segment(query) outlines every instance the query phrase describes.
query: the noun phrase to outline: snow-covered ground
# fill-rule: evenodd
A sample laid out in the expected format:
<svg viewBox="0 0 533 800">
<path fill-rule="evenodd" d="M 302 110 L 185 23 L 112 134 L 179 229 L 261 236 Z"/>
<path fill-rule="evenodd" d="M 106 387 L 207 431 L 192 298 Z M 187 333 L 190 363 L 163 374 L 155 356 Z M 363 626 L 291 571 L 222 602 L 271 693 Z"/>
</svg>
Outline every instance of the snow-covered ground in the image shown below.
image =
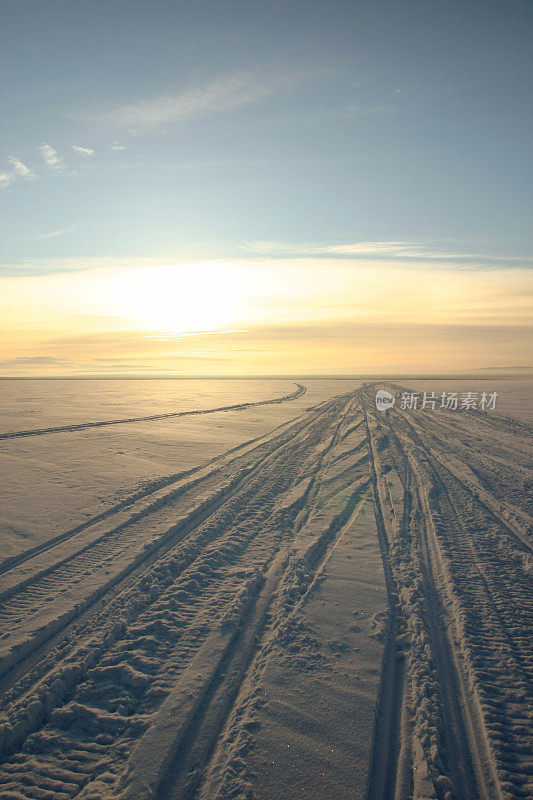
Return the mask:
<svg viewBox="0 0 533 800">
<path fill-rule="evenodd" d="M 531 706 L 531 433 L 526 417 L 531 387 L 504 382 L 486 388 L 500 393 L 496 412 L 391 409 L 387 414 L 375 409 L 375 388 L 355 381 L 305 381 L 305 392 L 290 381 L 106 382 L 71 385 L 4 382 L 4 426 L 0 431 L 3 554 L 0 566 L 0 795 L 7 800 L 144 800 L 253 800 L 304 798 L 514 800 L 531 792 L 528 752 L 532 738 Z M 428 390 L 484 391 L 482 383 L 456 384 Z M 17 419 L 15 409 L 26 391 L 28 402 Z"/>
<path fill-rule="evenodd" d="M 307 392 L 296 399 L 285 403 L 255 406 L 236 411 L 168 418 L 18 438 L 0 440 L 0 469 L 2 476 L 2 502 L 0 512 L 0 532 L 3 559 L 76 526 L 123 501 L 143 487 L 199 465 L 235 446 L 265 433 L 326 398 L 359 385 L 356 381 L 313 381 L 307 385 Z M 0 433 L 80 423 L 210 409 L 232 404 L 260 402 L 292 393 L 296 387 L 293 381 L 226 380 L 48 381 L 0 381 Z"/>
</svg>

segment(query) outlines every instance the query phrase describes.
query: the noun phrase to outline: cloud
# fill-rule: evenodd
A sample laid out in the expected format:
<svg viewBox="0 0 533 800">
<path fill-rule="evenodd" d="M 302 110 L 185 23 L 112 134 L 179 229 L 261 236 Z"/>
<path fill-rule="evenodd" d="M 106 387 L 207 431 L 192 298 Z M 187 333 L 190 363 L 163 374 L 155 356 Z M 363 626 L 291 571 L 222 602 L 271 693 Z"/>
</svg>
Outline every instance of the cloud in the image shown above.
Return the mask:
<svg viewBox="0 0 533 800">
<path fill-rule="evenodd" d="M 78 154 L 85 157 L 91 156 L 95 154 L 95 150 L 91 148 L 77 145 L 72 145 L 71 149 Z"/>
<path fill-rule="evenodd" d="M 59 237 L 67 234 L 73 231 L 78 228 L 78 224 L 65 228 L 59 229 L 42 234 L 31 238 L 32 241 L 51 239 Z"/>
<path fill-rule="evenodd" d="M 165 264 L 172 263 L 172 259 L 165 261 L 159 258 L 141 257 L 115 257 L 81 256 L 79 257 L 52 257 L 29 259 L 16 263 L 0 262 L 0 276 L 12 276 L 17 277 L 40 276 L 64 273 L 72 273 L 80 271 L 93 270 L 133 268 L 138 267 L 159 267 Z M 52 231 L 51 233 L 60 235 L 69 231 L 69 229 L 61 229 L 60 232 Z M 43 234 L 47 238 L 53 238 L 47 234 Z M 188 263 L 181 258 L 180 263 Z"/>
<path fill-rule="evenodd" d="M 114 142 L 110 147 L 111 150 L 116 151 L 123 151 L 127 148 L 123 145 L 118 142 Z"/>
<path fill-rule="evenodd" d="M 241 243 L 240 248 L 254 254 L 265 257 L 288 259 L 303 258 L 329 258 L 350 260 L 354 259 L 374 261 L 401 262 L 434 264 L 478 267 L 503 266 L 512 267 L 533 266 L 533 256 L 498 256 L 476 253 L 466 253 L 432 250 L 419 243 L 404 241 L 367 241 L 326 246 L 310 243 L 288 243 L 264 240 Z"/>
<path fill-rule="evenodd" d="M 0 360 L 0 367 L 6 367 L 28 365 L 39 365 L 60 364 L 70 363 L 63 358 L 59 358 L 50 356 L 33 356 L 29 357 L 16 357 Z"/>
<path fill-rule="evenodd" d="M 7 156 L 6 161 L 11 165 L 11 170 L 8 172 L 0 171 L 0 188 L 7 188 L 16 178 L 24 178 L 29 180 L 33 180 L 37 177 L 34 172 L 16 156 Z"/>
<path fill-rule="evenodd" d="M 401 241 L 393 241 L 361 242 L 326 246 L 310 243 L 288 243 L 269 240 L 257 240 L 250 242 L 246 242 L 241 245 L 242 249 L 255 253 L 267 255 L 300 256 L 334 255 L 355 256 L 362 256 L 366 257 L 374 255 L 386 256 L 395 255 L 404 255 L 420 249 L 420 245 L 414 243 Z"/>
<path fill-rule="evenodd" d="M 418 324 L 409 322 L 330 320 L 326 321 L 258 325 L 234 332 L 213 332 L 207 337 L 191 337 L 186 341 L 157 341 L 141 331 L 106 332 L 67 336 L 31 344 L 44 354 L 10 358 L 0 363 L 8 374 L 42 374 L 49 370 L 55 374 L 109 372 L 127 370 L 158 374 L 164 373 L 229 375 L 244 374 L 377 374 L 385 372 L 426 373 L 467 371 L 486 363 L 487 352 L 503 367 L 493 368 L 511 373 L 517 357 L 527 359 L 531 328 L 522 325 Z"/>
<path fill-rule="evenodd" d="M 8 163 L 10 163 L 12 167 L 12 174 L 18 176 L 23 177 L 29 179 L 34 179 L 35 175 L 33 171 L 16 156 L 9 156 L 7 159 Z"/>
<path fill-rule="evenodd" d="M 46 143 L 42 143 L 39 148 L 41 155 L 47 166 L 57 169 L 61 169 L 63 165 L 62 160 L 57 151 L 50 145 Z"/>
<path fill-rule="evenodd" d="M 120 126 L 153 128 L 169 122 L 184 122 L 218 113 L 226 113 L 256 102 L 284 90 L 293 88 L 301 82 L 303 76 L 295 74 L 260 77 L 247 73 L 236 73 L 220 76 L 200 86 L 174 94 L 160 95 L 133 103 L 118 106 L 103 115 L 103 120 L 113 125 Z"/>
<path fill-rule="evenodd" d="M 349 244 L 324 246 L 307 243 L 288 243 L 258 240 L 235 245 L 242 253 L 236 256 L 228 251 L 224 257 L 215 258 L 206 243 L 195 244 L 190 251 L 183 250 L 158 257 L 80 256 L 27 258 L 19 261 L 0 261 L 0 277 L 15 276 L 23 277 L 108 269 L 119 270 L 140 267 L 186 266 L 207 259 L 211 263 L 247 265 L 250 269 L 261 268 L 271 269 L 276 261 L 290 263 L 291 270 L 282 269 L 283 274 L 300 274 L 299 270 L 321 270 L 352 271 L 356 263 L 358 269 L 381 270 L 385 274 L 388 269 L 397 270 L 401 267 L 422 272 L 426 269 L 458 272 L 486 270 L 487 274 L 504 270 L 530 270 L 533 266 L 533 255 L 525 254 L 521 256 L 503 255 L 471 254 L 431 251 L 420 244 L 405 242 L 362 242 Z M 44 239 L 70 232 L 70 227 L 44 234 Z"/>
</svg>

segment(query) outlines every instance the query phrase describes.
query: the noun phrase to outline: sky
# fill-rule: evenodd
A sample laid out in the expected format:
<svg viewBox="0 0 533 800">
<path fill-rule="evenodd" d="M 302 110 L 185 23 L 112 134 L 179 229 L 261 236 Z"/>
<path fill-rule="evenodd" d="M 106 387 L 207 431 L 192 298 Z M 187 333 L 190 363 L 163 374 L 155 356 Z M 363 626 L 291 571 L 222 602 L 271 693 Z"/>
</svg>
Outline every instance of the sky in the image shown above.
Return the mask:
<svg viewBox="0 0 533 800">
<path fill-rule="evenodd" d="M 531 366 L 532 185 L 531 174 L 533 4 L 529 1 L 411 0 L 223 2 L 139 0 L 2 0 L 0 7 L 0 118 L 0 376 L 351 374 L 447 373 Z"/>
</svg>

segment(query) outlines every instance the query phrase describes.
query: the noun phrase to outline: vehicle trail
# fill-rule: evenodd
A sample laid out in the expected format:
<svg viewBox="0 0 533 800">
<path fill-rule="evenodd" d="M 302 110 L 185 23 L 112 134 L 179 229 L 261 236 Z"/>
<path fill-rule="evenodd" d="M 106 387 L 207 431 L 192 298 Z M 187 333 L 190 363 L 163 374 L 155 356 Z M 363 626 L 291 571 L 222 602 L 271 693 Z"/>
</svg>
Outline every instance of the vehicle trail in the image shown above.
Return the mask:
<svg viewBox="0 0 533 800">
<path fill-rule="evenodd" d="M 0 794 L 8 800 L 220 800 L 253 795 L 255 783 L 245 756 L 253 745 L 264 676 L 276 644 L 289 636 L 295 610 L 305 617 L 305 598 L 315 591 L 365 496 L 372 496 L 389 610 L 366 788 L 367 800 L 523 800 L 533 792 L 529 759 L 533 734 L 531 707 L 533 675 L 530 515 L 521 488 L 529 477 L 523 426 L 506 419 L 448 412 L 426 414 L 395 408 L 384 414 L 374 407 L 375 387 L 399 388 L 377 382 L 324 402 L 274 430 L 185 473 L 169 476 L 131 493 L 124 503 L 22 555 L 20 562 L 4 562 L 0 580 L 0 664 L 4 691 L 0 706 Z"/>
<path fill-rule="evenodd" d="M 292 393 L 280 397 L 262 401 L 248 402 L 208 409 L 193 410 L 136 417 L 97 421 L 67 425 L 0 433 L 0 440 L 63 432 L 74 432 L 86 429 L 129 423 L 152 421 L 177 417 L 201 415 L 238 410 L 265 405 L 277 404 L 296 399 L 306 392 L 306 386 L 296 383 L 297 389 Z"/>
</svg>

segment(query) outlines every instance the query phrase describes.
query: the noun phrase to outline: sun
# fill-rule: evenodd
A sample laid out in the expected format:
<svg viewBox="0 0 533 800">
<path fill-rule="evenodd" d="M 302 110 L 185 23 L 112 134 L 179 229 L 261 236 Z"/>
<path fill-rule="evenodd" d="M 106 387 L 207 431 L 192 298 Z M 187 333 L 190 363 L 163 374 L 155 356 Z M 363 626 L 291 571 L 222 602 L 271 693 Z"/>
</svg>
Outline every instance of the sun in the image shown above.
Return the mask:
<svg viewBox="0 0 533 800">
<path fill-rule="evenodd" d="M 167 333 L 186 333 L 227 328 L 253 320 L 256 306 L 265 289 L 265 276 L 261 272 L 239 264 L 204 262 L 191 264 L 136 268 L 114 273 L 108 288 L 109 292 L 106 304 L 114 313 L 133 324 L 136 328 Z"/>
</svg>

